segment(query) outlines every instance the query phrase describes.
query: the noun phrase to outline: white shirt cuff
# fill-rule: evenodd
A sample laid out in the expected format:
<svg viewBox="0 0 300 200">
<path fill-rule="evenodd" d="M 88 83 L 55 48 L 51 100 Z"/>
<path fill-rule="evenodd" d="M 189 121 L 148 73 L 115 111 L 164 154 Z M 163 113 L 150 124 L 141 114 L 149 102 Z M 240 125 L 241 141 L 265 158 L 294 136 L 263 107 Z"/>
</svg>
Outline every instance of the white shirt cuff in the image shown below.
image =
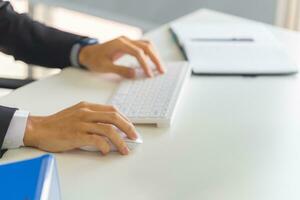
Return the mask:
<svg viewBox="0 0 300 200">
<path fill-rule="evenodd" d="M 80 65 L 78 61 L 78 55 L 81 48 L 80 44 L 76 43 L 77 44 L 74 44 L 71 50 L 70 57 L 70 61 L 72 66 L 76 67 L 80 67 Z"/>
<path fill-rule="evenodd" d="M 23 140 L 27 123 L 28 115 L 29 117 L 29 111 L 17 110 L 14 114 L 7 131 L 2 147 L 2 149 L 9 149 L 18 148 L 22 146 L 24 146 Z"/>
</svg>

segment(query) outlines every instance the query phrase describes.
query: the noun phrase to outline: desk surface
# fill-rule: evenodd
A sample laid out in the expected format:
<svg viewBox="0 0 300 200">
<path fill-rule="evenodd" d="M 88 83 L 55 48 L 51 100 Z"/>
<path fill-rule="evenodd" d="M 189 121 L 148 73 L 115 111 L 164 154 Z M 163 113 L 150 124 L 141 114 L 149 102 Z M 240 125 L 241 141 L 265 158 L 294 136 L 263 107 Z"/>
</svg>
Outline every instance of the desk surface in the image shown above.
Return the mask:
<svg viewBox="0 0 300 200">
<path fill-rule="evenodd" d="M 298 75 L 293 76 L 245 78 L 241 77 L 191 77 L 178 107 L 173 126 L 169 128 L 161 129 L 149 126 L 136 127 L 143 137 L 144 143 L 127 157 L 114 154 L 104 157 L 94 152 L 74 151 L 55 155 L 57 159 L 63 195 L 63 199 L 77 200 L 82 199 L 124 199 L 141 200 L 159 199 L 244 200 L 265 200 L 300 199 L 300 144 L 300 80 Z M 29 110 L 34 114 L 49 114 L 83 100 L 100 103 L 105 103 L 120 80 L 114 76 L 97 75 L 75 69 L 66 69 L 60 74 L 34 83 L 17 90 L 10 95 L 0 99 L 1 104 L 18 107 Z M 156 44 L 164 60 L 181 60 L 182 58 L 168 31 L 166 26 L 164 26 L 145 35 Z M 290 53 L 300 64 L 300 35 L 292 32 L 270 27 L 274 33 L 287 47 Z M 179 20 L 216 21 L 246 21 L 239 18 L 205 10 L 201 10 Z M 39 155 L 45 152 L 27 148 L 15 150 L 10 150 L 0 162 L 5 162 Z"/>
</svg>

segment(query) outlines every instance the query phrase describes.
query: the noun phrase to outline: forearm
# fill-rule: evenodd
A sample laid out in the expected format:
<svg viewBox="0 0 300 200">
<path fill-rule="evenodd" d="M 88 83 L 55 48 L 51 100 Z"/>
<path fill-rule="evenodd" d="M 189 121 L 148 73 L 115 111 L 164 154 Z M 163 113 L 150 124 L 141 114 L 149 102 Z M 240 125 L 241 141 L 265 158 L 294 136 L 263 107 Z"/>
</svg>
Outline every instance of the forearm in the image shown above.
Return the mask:
<svg viewBox="0 0 300 200">
<path fill-rule="evenodd" d="M 20 60 L 30 64 L 40 65 L 42 66 L 63 68 L 71 65 L 70 60 L 70 53 L 73 45 L 83 37 L 58 30 L 32 20 L 25 14 L 16 13 L 8 2 L 4 3 L 0 0 L 3 5 L 0 8 L 0 50 L 7 54 L 13 55 L 16 60 Z"/>
</svg>

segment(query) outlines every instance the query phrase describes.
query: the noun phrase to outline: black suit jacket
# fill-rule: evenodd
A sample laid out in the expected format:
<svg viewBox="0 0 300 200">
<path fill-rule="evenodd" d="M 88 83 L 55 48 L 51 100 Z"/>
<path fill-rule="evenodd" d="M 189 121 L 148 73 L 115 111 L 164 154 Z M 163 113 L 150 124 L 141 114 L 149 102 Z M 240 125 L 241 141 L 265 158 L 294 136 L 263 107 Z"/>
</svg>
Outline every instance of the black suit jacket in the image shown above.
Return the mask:
<svg viewBox="0 0 300 200">
<path fill-rule="evenodd" d="M 28 15 L 16 13 L 9 2 L 0 0 L 0 51 L 13 56 L 16 60 L 20 60 L 30 64 L 56 68 L 63 68 L 71 65 L 70 60 L 70 52 L 73 45 L 83 37 L 58 30 L 47 26 L 31 19 Z M 0 106 L 0 152 L 8 126 L 16 109 L 14 108 L 9 108 Z"/>
<path fill-rule="evenodd" d="M 3 143 L 4 137 L 7 131 L 11 120 L 16 110 L 16 108 L 11 108 L 0 106 L 0 146 L 1 148 Z M 0 152 L 0 159 L 5 151 L 3 150 L 2 150 Z"/>
</svg>

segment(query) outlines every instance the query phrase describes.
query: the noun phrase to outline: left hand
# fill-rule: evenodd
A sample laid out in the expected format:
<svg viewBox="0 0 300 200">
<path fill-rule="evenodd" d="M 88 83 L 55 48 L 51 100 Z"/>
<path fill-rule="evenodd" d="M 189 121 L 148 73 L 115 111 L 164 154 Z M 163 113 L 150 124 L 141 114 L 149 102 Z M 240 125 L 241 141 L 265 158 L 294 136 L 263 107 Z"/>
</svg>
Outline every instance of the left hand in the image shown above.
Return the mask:
<svg viewBox="0 0 300 200">
<path fill-rule="evenodd" d="M 148 56 L 155 65 L 157 69 L 160 73 L 164 73 L 165 69 L 164 69 L 158 56 L 154 49 L 153 45 L 149 41 L 143 40 L 132 40 L 123 36 L 116 39 L 107 42 L 102 44 L 92 45 L 86 46 L 81 49 L 79 56 L 79 62 L 86 67 L 91 71 L 105 73 L 115 73 L 128 78 L 135 78 L 135 70 L 126 66 L 116 65 L 113 62 L 125 54 L 133 55 L 137 60 L 145 73 L 148 77 L 152 77 L 153 73 L 147 61 Z"/>
</svg>

